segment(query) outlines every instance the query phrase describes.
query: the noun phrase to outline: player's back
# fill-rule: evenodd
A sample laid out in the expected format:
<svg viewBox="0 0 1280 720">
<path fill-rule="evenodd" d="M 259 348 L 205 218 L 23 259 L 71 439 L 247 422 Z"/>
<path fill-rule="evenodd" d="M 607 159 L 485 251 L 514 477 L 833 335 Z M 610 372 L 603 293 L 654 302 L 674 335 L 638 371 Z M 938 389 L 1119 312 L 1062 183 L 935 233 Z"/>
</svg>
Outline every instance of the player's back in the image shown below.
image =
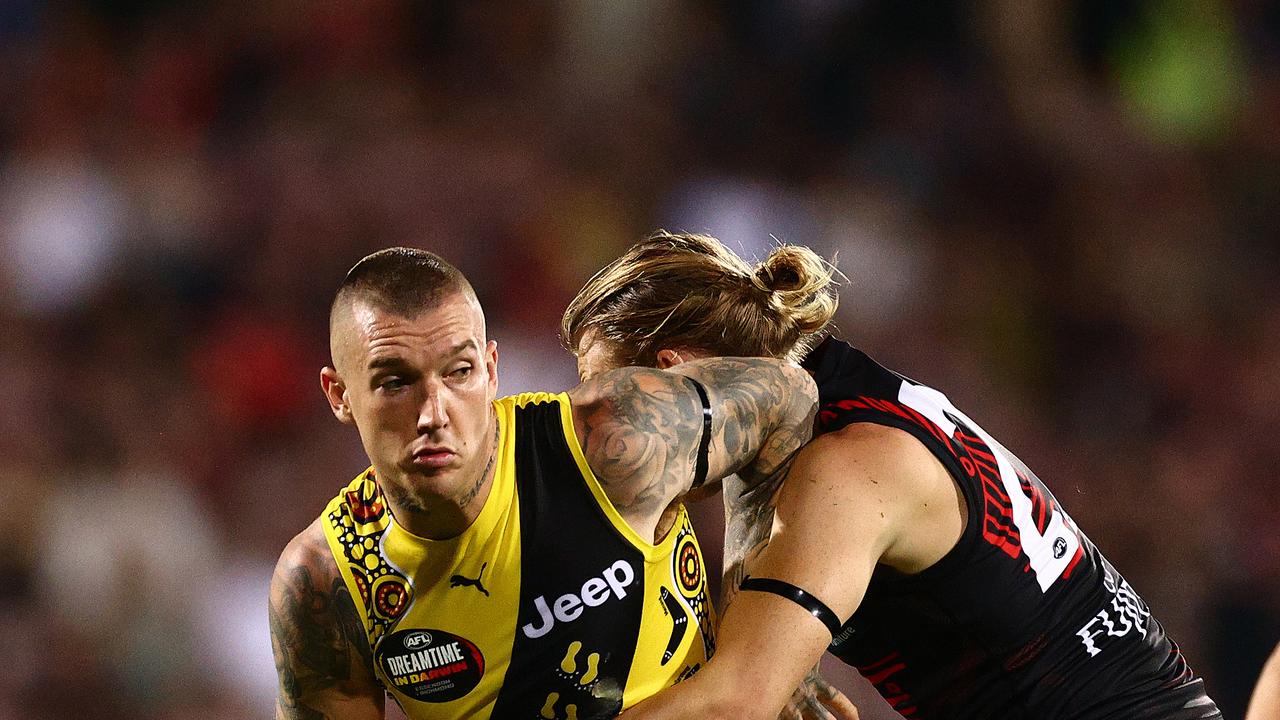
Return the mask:
<svg viewBox="0 0 1280 720">
<path fill-rule="evenodd" d="M 1024 465 L 939 392 L 891 372 L 845 343 L 829 339 L 805 361 L 820 386 L 819 433 L 830 432 L 861 421 L 899 428 L 923 443 L 948 471 L 963 495 L 967 513 L 965 530 L 954 548 L 926 571 L 910 576 L 878 566 L 859 609 L 833 639 L 831 651 L 864 674 L 905 718 L 940 719 L 1025 718 L 1029 720 L 1180 719 L 1221 717 L 1181 654 L 1139 596 L 1072 521 L 1043 483 Z"/>
<path fill-rule="evenodd" d="M 360 475 L 331 501 L 322 519 L 329 546 L 363 619 L 377 678 L 411 719 L 502 718 L 588 719 L 609 717 L 697 670 L 713 650 L 711 611 L 701 554 L 686 512 L 681 507 L 673 529 L 655 545 L 636 535 L 609 502 L 578 447 L 567 395 L 538 393 L 498 399 L 499 441 L 492 489 L 477 520 L 459 537 L 438 541 L 414 536 L 394 522 L 371 469 Z"/>
</svg>

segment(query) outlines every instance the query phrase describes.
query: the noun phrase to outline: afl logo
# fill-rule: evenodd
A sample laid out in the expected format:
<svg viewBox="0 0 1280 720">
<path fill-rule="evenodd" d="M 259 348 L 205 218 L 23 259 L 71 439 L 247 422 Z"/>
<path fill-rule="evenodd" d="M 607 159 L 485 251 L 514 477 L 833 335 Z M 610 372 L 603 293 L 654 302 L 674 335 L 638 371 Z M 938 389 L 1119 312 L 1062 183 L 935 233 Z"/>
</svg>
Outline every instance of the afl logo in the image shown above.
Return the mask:
<svg viewBox="0 0 1280 720">
<path fill-rule="evenodd" d="M 1067 543 L 1065 539 L 1061 537 L 1055 539 L 1053 546 L 1053 554 L 1055 559 L 1060 559 L 1065 555 L 1067 548 Z"/>
<path fill-rule="evenodd" d="M 484 657 L 477 646 L 468 639 L 444 631 L 432 629 L 428 630 L 401 630 L 386 637 L 378 644 L 377 660 L 390 688 L 414 700 L 433 703 L 448 702 L 463 697 L 478 685 L 485 671 Z"/>
<path fill-rule="evenodd" d="M 675 574 L 681 593 L 687 598 L 693 599 L 702 591 L 704 583 L 701 558 L 693 534 L 685 533 L 678 539 L 676 550 L 674 554 L 675 568 Z"/>
<path fill-rule="evenodd" d="M 404 645 L 406 649 L 415 650 L 430 645 L 432 641 L 432 636 L 425 631 L 412 632 L 405 636 L 404 641 Z"/>
</svg>

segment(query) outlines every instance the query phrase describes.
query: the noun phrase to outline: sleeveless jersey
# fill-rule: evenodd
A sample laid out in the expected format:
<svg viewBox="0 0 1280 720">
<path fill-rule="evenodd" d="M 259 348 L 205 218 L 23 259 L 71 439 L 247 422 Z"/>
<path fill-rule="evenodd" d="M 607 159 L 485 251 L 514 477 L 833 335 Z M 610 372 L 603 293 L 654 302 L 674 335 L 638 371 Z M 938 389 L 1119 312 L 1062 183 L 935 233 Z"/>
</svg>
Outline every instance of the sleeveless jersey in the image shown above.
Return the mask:
<svg viewBox="0 0 1280 720">
<path fill-rule="evenodd" d="M 834 637 L 829 651 L 864 674 L 893 708 L 907 719 L 946 720 L 1064 720 L 1221 718 L 1218 710 L 1146 604 L 1077 527 L 1048 489 L 1026 466 L 937 391 L 888 370 L 846 344 L 829 338 L 804 361 L 819 385 L 818 433 L 832 432 L 856 421 L 891 426 L 912 434 L 942 463 L 962 492 L 968 512 L 966 528 L 956 546 L 932 567 L 910 577 L 879 565 L 858 610 Z"/>
<path fill-rule="evenodd" d="M 456 539 L 430 540 L 414 536 L 398 524 L 386 505 L 372 468 L 361 474 L 330 502 L 322 519 L 329 546 L 364 622 L 378 679 L 410 719 L 497 718 L 572 720 L 613 717 L 623 709 L 696 672 L 713 652 L 712 618 L 702 555 L 683 506 L 671 531 L 657 545 L 640 538 L 619 515 L 588 466 L 575 436 L 568 395 L 539 393 L 502 398 L 494 403 L 500 429 L 492 488 L 476 521 Z"/>
</svg>

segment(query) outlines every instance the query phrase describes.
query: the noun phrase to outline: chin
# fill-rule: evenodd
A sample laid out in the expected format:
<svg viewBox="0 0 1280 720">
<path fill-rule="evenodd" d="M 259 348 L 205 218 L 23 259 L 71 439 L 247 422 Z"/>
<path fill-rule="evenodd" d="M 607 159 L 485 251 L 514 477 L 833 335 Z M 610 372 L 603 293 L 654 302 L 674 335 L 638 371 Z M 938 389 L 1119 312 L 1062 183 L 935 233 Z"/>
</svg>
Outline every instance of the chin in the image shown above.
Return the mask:
<svg viewBox="0 0 1280 720">
<path fill-rule="evenodd" d="M 408 492 L 414 496 L 423 500 L 450 497 L 457 492 L 461 483 L 461 468 L 450 466 L 442 468 L 423 468 L 415 467 L 404 475 Z"/>
</svg>

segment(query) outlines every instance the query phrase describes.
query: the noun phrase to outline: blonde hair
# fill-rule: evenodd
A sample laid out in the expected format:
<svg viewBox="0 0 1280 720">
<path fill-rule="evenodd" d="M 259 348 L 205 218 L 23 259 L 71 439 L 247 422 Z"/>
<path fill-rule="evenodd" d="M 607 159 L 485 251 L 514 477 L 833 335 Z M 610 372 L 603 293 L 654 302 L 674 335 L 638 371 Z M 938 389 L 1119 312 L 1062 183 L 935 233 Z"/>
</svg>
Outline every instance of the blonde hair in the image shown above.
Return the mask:
<svg viewBox="0 0 1280 720">
<path fill-rule="evenodd" d="M 576 355 L 584 333 L 593 328 L 614 347 L 619 364 L 652 366 L 662 348 L 699 350 L 718 355 L 801 359 L 822 336 L 836 309 L 835 268 L 806 247 L 783 245 L 776 248 L 754 268 L 712 236 L 658 231 L 633 247 L 590 279 L 565 310 L 562 323 L 562 342 Z"/>
</svg>

